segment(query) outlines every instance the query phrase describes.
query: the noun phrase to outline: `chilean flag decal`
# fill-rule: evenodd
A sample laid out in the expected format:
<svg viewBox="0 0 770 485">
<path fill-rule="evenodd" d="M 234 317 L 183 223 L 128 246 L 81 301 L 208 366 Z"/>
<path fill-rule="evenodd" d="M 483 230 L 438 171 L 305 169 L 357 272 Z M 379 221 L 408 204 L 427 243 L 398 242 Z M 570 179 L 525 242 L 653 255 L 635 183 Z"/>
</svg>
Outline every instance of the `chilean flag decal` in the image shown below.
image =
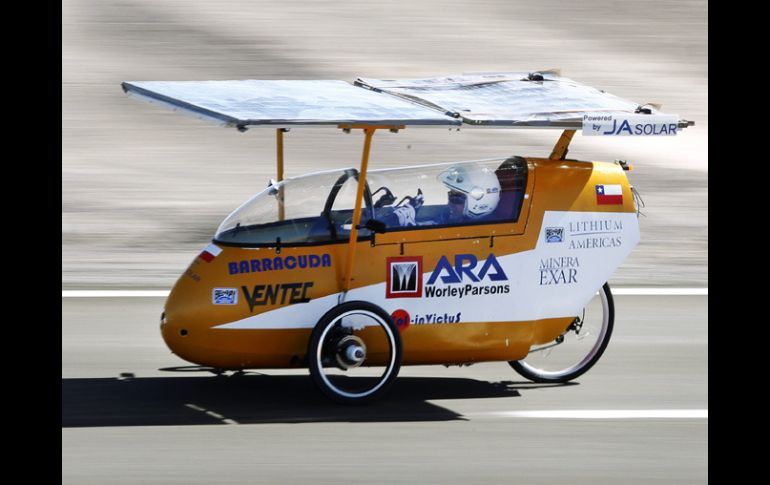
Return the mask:
<svg viewBox="0 0 770 485">
<path fill-rule="evenodd" d="M 623 203 L 622 188 L 620 184 L 615 184 L 611 185 L 595 185 L 597 205 L 622 205 Z"/>
<path fill-rule="evenodd" d="M 217 256 L 222 252 L 222 249 L 217 246 L 213 244 L 209 244 L 202 252 L 199 256 L 202 259 L 206 262 L 210 262 Z"/>
</svg>

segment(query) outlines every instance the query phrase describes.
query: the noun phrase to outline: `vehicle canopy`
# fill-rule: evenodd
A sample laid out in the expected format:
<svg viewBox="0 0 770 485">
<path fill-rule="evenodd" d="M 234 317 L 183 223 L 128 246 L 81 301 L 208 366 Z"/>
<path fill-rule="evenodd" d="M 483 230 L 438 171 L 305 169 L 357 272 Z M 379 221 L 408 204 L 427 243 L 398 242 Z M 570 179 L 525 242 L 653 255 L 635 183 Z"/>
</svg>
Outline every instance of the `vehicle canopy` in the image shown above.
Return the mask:
<svg viewBox="0 0 770 485">
<path fill-rule="evenodd" d="M 433 228 L 496 222 L 517 222 L 527 178 L 527 163 L 522 157 L 512 157 L 508 159 L 490 159 L 375 170 L 369 171 L 367 175 L 359 237 L 371 236 L 371 230 L 365 227 L 368 220 L 381 221 L 388 232 L 425 227 Z M 273 183 L 243 204 L 225 219 L 216 232 L 215 241 L 224 244 L 245 247 L 273 246 L 278 242 L 290 245 L 315 244 L 347 240 L 350 234 L 359 172 L 354 167 L 313 173 Z M 483 215 L 452 213 L 450 203 L 454 192 L 466 193 L 472 201 L 479 200 L 491 205 Z M 421 196 L 420 206 L 413 219 L 407 222 L 391 216 L 395 209 L 409 203 L 409 199 L 417 194 Z M 482 182 L 491 180 L 491 185 L 487 187 L 472 178 L 477 173 L 488 174 Z M 275 207 L 283 193 L 283 219 L 278 218 Z"/>
</svg>

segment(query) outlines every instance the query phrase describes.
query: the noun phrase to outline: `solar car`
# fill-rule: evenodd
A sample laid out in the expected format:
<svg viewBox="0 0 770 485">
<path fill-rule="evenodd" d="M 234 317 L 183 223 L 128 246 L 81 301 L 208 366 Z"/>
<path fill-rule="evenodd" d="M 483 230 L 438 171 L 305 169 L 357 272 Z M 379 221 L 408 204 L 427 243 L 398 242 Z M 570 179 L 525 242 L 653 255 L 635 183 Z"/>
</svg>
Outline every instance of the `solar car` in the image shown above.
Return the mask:
<svg viewBox="0 0 770 485">
<path fill-rule="evenodd" d="M 333 80 L 149 81 L 123 82 L 127 94 L 239 130 L 272 129 L 276 137 L 276 177 L 223 220 L 209 244 L 195 257 L 172 288 L 163 310 L 159 329 L 166 344 L 179 358 L 220 371 L 251 369 L 307 368 L 316 386 L 333 401 L 349 404 L 369 403 L 385 395 L 404 365 L 461 365 L 502 360 L 531 381 L 560 383 L 576 379 L 598 362 L 611 338 L 615 317 L 612 293 L 607 281 L 639 242 L 638 197 L 626 174 L 633 167 L 622 161 L 583 161 L 567 158 L 573 135 L 613 137 L 672 136 L 694 123 L 660 111 L 660 106 L 632 102 L 561 76 L 554 71 L 467 74 L 425 79 L 382 80 L 359 78 L 352 83 Z M 534 156 L 506 153 L 502 157 L 369 170 L 370 148 L 377 130 L 396 132 L 420 127 L 559 130 L 551 153 Z M 358 164 L 284 179 L 283 135 L 291 128 L 297 136 L 310 127 L 363 134 L 363 150 Z"/>
</svg>

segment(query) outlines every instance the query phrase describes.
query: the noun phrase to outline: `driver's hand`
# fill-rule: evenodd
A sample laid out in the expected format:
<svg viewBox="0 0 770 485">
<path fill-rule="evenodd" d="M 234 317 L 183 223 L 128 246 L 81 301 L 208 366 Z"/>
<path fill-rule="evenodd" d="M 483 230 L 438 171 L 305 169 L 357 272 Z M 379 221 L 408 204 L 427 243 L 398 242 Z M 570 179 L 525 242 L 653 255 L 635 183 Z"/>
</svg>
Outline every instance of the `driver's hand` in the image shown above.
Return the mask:
<svg viewBox="0 0 770 485">
<path fill-rule="evenodd" d="M 415 217 L 416 213 L 415 208 L 408 203 L 394 209 L 393 213 L 398 218 L 399 226 L 403 227 L 408 226 L 412 226 L 416 225 Z"/>
</svg>

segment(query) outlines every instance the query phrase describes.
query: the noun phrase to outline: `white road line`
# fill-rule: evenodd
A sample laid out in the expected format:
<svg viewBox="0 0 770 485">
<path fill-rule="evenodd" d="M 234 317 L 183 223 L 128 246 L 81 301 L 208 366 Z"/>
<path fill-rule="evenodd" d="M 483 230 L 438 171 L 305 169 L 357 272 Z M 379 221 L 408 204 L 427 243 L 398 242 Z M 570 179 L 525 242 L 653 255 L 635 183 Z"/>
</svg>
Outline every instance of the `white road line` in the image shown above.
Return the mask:
<svg viewBox="0 0 770 485">
<path fill-rule="evenodd" d="M 62 298 L 115 298 L 138 297 L 153 297 L 164 298 L 168 296 L 169 290 L 62 290 Z M 708 296 L 708 288 L 649 288 L 620 287 L 611 289 L 614 295 L 627 296 Z"/>
<path fill-rule="evenodd" d="M 520 418 L 563 419 L 708 419 L 708 409 L 647 409 L 645 410 L 546 410 L 512 411 L 492 412 L 479 414 L 485 416 Z"/>
<path fill-rule="evenodd" d="M 185 407 L 204 413 L 227 424 L 238 424 L 238 422 L 234 420 L 225 417 L 220 414 L 206 409 L 193 404 L 187 403 Z"/>
<path fill-rule="evenodd" d="M 649 296 L 708 296 L 708 288 L 634 288 L 615 287 L 611 288 L 613 295 Z"/>
<path fill-rule="evenodd" d="M 168 297 L 169 291 L 167 290 L 62 290 L 62 298 L 112 298 L 135 297 Z"/>
</svg>

